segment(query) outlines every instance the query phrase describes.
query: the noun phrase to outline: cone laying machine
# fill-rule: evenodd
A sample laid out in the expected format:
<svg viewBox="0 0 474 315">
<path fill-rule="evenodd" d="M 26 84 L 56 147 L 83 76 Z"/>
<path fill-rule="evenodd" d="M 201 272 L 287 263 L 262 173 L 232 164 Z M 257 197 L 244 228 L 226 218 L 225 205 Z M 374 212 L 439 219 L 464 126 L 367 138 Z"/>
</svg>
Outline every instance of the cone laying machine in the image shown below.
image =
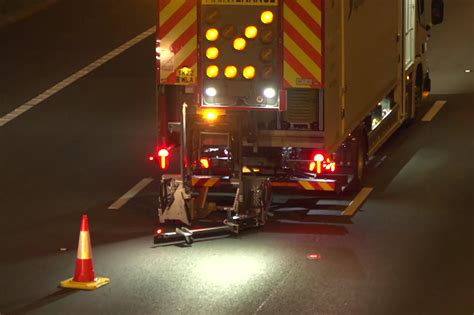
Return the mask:
<svg viewBox="0 0 474 315">
<path fill-rule="evenodd" d="M 273 192 L 304 194 L 326 197 L 362 187 L 366 162 L 403 123 L 413 119 L 423 93 L 430 90 L 430 80 L 425 57 L 430 26 L 441 23 L 443 16 L 443 0 L 434 0 L 158 0 L 156 53 L 157 67 L 157 112 L 159 123 L 158 149 L 149 159 L 155 163 L 160 178 L 159 211 L 160 222 L 180 222 L 188 226 L 217 212 L 226 214 L 222 226 L 193 230 L 183 227 L 172 233 L 163 233 L 160 227 L 155 236 L 155 243 L 190 242 L 199 238 L 217 237 L 266 223 Z"/>
</svg>

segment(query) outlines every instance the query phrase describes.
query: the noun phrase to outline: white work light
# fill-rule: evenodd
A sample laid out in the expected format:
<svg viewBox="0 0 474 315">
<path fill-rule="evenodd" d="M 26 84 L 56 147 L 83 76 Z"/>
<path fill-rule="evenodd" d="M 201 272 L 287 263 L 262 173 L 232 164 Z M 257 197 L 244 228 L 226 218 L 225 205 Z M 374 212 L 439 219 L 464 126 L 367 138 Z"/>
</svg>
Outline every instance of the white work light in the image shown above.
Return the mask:
<svg viewBox="0 0 474 315">
<path fill-rule="evenodd" d="M 207 89 L 206 87 L 205 94 L 210 97 L 215 97 L 217 94 L 217 90 L 213 87 L 208 87 Z"/>
<path fill-rule="evenodd" d="M 276 92 L 275 89 L 271 88 L 266 88 L 263 92 L 264 96 L 267 98 L 274 98 L 276 96 Z"/>
</svg>

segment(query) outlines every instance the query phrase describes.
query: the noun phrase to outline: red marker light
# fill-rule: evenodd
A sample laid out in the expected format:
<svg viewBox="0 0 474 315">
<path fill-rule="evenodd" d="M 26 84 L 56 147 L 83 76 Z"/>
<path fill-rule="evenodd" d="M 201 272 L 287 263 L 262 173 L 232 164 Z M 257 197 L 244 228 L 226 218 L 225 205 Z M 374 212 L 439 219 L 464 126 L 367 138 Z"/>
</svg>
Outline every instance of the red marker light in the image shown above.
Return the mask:
<svg viewBox="0 0 474 315">
<path fill-rule="evenodd" d="M 310 166 L 310 170 L 313 171 L 316 167 L 316 172 L 317 174 L 321 174 L 322 170 L 322 161 L 324 161 L 324 155 L 320 153 L 316 153 L 313 157 L 314 162 L 311 162 Z M 311 169 L 312 167 L 312 170 Z"/>
<path fill-rule="evenodd" d="M 334 160 L 333 162 L 330 158 L 323 156 L 325 155 L 321 153 L 317 153 L 313 155 L 313 161 L 309 163 L 309 164 L 308 168 L 310 172 L 316 172 L 317 174 L 321 174 L 323 170 L 326 172 L 335 172 L 335 168 L 336 166 Z"/>
<path fill-rule="evenodd" d="M 210 165 L 209 159 L 205 158 L 201 158 L 200 161 L 201 166 L 206 169 L 207 169 L 211 166 Z"/>
<path fill-rule="evenodd" d="M 152 156 L 150 156 L 148 157 L 149 161 L 153 161 L 154 159 L 154 157 Z"/>
<path fill-rule="evenodd" d="M 321 162 L 325 159 L 324 158 L 323 154 L 319 153 L 318 153 L 314 155 L 313 160 L 317 162 L 319 162 L 317 161 Z"/>
<path fill-rule="evenodd" d="M 162 234 L 162 230 L 163 229 L 159 228 L 157 230 L 156 228 L 155 234 L 158 235 Z"/>
<path fill-rule="evenodd" d="M 162 150 L 161 148 L 158 152 L 158 156 L 161 157 L 165 157 L 169 156 L 169 151 L 167 149 L 163 148 Z"/>
<path fill-rule="evenodd" d="M 166 169 L 168 166 L 168 162 L 169 152 L 167 149 L 163 148 L 158 151 L 158 156 L 160 159 L 159 163 L 162 170 Z"/>
</svg>

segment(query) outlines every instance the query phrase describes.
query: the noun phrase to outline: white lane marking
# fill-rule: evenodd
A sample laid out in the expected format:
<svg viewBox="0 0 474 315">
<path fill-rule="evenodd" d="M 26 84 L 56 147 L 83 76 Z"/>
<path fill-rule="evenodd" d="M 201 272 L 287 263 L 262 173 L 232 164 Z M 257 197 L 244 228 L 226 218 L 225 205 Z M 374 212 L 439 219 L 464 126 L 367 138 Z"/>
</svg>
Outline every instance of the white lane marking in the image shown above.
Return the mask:
<svg viewBox="0 0 474 315">
<path fill-rule="evenodd" d="M 361 189 L 361 190 L 342 213 L 341 215 L 344 216 L 352 216 L 359 210 L 362 205 L 367 199 L 370 194 L 373 190 L 373 188 L 369 187 L 365 187 Z"/>
<path fill-rule="evenodd" d="M 254 315 L 258 314 L 261 310 L 262 311 L 268 301 L 274 297 L 278 292 L 283 285 L 289 278 L 291 274 L 291 269 L 289 273 L 288 271 L 286 274 L 280 282 L 275 286 L 273 288 L 270 293 L 265 299 L 259 306 L 253 314 Z"/>
<path fill-rule="evenodd" d="M 131 47 L 135 45 L 155 32 L 155 27 L 153 26 L 137 36 L 113 50 L 107 54 L 83 68 L 35 97 L 25 103 L 9 113 L 0 118 L 0 127 L 4 126 L 7 123 L 16 118 L 23 113 L 42 102 L 71 84 L 94 70 Z"/>
<path fill-rule="evenodd" d="M 153 181 L 153 178 L 144 178 L 133 187 L 130 190 L 108 207 L 108 209 L 114 210 L 118 210 L 119 209 L 132 198 L 150 183 Z"/>
<path fill-rule="evenodd" d="M 441 101 L 436 101 L 430 109 L 424 116 L 422 119 L 422 121 L 427 122 L 431 121 L 434 117 L 445 104 L 447 102 L 443 100 Z"/>
<path fill-rule="evenodd" d="M 387 157 L 385 154 L 382 158 L 381 157 L 379 161 L 376 161 L 378 162 L 374 165 L 374 169 L 375 168 L 381 167 L 379 166 L 383 164 L 382 163 L 387 159 Z"/>
</svg>

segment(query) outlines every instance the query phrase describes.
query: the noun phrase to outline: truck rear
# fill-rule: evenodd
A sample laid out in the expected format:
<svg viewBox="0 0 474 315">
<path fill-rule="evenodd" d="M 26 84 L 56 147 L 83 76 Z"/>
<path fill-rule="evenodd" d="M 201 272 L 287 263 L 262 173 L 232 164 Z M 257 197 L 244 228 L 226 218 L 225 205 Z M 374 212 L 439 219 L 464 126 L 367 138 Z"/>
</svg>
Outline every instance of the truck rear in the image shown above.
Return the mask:
<svg viewBox="0 0 474 315">
<path fill-rule="evenodd" d="M 350 1 L 294 0 L 158 0 L 157 49 L 158 114 L 160 123 L 159 147 L 155 158 L 163 171 L 168 169 L 170 159 L 179 165 L 179 176 L 163 176 L 160 195 L 160 220 L 179 220 L 187 224 L 221 210 L 227 214 L 227 218 L 238 218 L 256 226 L 264 224 L 273 192 L 282 190 L 321 196 L 330 196 L 362 185 L 366 161 L 403 122 L 414 115 L 416 95 L 429 85 L 424 59 L 427 32 L 422 20 L 425 14 L 424 1 L 407 0 L 397 1 L 364 0 Z"/>
</svg>

